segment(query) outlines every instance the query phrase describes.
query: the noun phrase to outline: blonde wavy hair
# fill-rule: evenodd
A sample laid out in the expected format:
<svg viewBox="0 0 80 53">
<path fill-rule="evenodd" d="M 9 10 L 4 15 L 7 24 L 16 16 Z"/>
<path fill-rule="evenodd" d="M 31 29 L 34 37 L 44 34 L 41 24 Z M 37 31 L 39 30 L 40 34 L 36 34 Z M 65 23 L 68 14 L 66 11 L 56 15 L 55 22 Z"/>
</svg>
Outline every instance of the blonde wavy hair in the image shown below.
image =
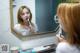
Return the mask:
<svg viewBox="0 0 80 53">
<path fill-rule="evenodd" d="M 59 5 L 57 9 L 57 14 L 59 18 L 61 21 L 61 22 L 66 30 L 67 34 L 67 38 L 66 36 L 67 40 L 67 42 L 69 42 L 71 44 L 75 44 L 80 45 L 80 3 L 63 3 L 59 4 Z M 64 29 L 63 28 L 63 30 L 64 30 Z"/>
</svg>

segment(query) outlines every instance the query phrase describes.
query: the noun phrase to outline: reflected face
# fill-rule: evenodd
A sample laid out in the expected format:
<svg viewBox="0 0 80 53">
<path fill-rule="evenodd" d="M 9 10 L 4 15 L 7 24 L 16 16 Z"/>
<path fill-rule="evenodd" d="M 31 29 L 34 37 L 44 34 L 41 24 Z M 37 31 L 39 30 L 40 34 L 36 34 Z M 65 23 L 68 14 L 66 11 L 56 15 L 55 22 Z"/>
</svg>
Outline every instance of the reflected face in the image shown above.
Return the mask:
<svg viewBox="0 0 80 53">
<path fill-rule="evenodd" d="M 24 8 L 21 15 L 20 15 L 24 22 L 25 21 L 30 19 L 30 13 L 28 9 Z"/>
</svg>

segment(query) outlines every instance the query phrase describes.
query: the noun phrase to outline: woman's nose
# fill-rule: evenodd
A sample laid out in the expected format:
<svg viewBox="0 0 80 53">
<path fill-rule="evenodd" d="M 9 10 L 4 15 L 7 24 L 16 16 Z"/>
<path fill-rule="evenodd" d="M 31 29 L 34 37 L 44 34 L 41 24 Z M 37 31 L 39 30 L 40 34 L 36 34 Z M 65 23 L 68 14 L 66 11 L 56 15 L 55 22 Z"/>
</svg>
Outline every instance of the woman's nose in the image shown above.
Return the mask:
<svg viewBox="0 0 80 53">
<path fill-rule="evenodd" d="M 26 13 L 25 16 L 28 16 Z"/>
</svg>

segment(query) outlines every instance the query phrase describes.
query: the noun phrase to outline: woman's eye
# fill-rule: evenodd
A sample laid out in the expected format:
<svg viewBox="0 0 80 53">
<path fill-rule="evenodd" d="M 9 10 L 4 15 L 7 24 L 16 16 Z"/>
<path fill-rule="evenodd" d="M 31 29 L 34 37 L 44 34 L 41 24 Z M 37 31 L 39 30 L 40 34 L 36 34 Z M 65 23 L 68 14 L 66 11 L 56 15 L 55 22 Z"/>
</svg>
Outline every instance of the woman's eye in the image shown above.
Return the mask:
<svg viewBox="0 0 80 53">
<path fill-rule="evenodd" d="M 24 15 L 24 13 L 21 14 Z"/>
<path fill-rule="evenodd" d="M 26 14 L 29 14 L 29 12 L 26 12 Z"/>
</svg>

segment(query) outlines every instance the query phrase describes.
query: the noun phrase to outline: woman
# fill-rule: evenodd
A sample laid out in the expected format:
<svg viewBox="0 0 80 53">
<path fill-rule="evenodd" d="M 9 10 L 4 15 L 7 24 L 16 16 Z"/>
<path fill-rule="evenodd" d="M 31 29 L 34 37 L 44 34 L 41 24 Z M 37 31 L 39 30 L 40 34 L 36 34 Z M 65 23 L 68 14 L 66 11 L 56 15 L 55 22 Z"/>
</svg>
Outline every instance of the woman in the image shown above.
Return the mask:
<svg viewBox="0 0 80 53">
<path fill-rule="evenodd" d="M 38 30 L 36 25 L 35 25 L 31 22 L 32 18 L 32 14 L 29 8 L 25 6 L 21 6 L 18 11 L 17 17 L 18 21 L 18 25 L 17 23 L 14 27 L 14 30 L 18 33 L 24 36 L 32 34 L 37 32 Z"/>
<path fill-rule="evenodd" d="M 60 36 L 57 36 L 60 42 L 59 43 L 56 49 L 56 53 L 80 53 L 80 3 L 63 3 L 59 4 L 57 11 L 57 14 L 59 18 L 59 20 L 63 30 L 64 30 L 65 33 L 66 31 L 66 41 L 63 36 L 59 37 Z"/>
</svg>

